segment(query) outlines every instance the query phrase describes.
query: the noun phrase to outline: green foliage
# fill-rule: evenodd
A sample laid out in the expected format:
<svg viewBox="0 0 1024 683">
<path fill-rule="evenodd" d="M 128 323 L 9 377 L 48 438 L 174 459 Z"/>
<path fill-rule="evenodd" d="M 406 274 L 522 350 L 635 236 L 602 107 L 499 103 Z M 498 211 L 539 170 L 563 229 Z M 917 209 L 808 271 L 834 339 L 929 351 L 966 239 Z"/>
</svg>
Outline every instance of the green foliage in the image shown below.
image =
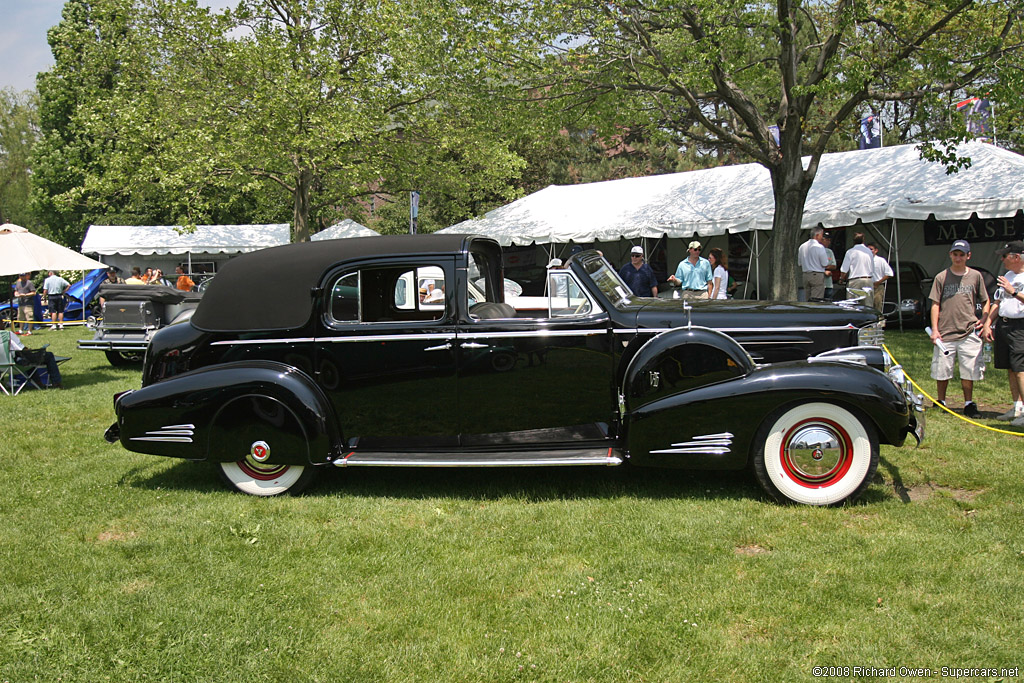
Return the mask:
<svg viewBox="0 0 1024 683">
<path fill-rule="evenodd" d="M 1021 35 L 1019 3 L 842 2 L 809 3 L 780 0 L 766 4 L 714 0 L 680 3 L 653 0 L 595 3 L 585 0 L 550 0 L 532 3 L 514 12 L 499 4 L 492 50 L 495 63 L 514 69 L 519 83 L 529 84 L 550 107 L 572 117 L 575 129 L 593 128 L 605 137 L 621 130 L 645 129 L 650 136 L 673 138 L 709 160 L 755 160 L 770 170 L 776 205 L 772 248 L 774 298 L 795 299 L 797 266 L 792 256 L 802 238 L 799 219 L 822 152 L 848 147 L 852 121 L 872 107 L 911 103 L 910 109 L 893 110 L 898 136 L 955 136 L 958 122 L 948 114 L 949 97 L 977 88 L 997 90 L 1010 111 L 1019 108 L 1021 90 L 1001 84 L 1019 84 Z M 779 142 L 774 141 L 772 127 L 777 127 Z"/>
<path fill-rule="evenodd" d="M 522 163 L 502 140 L 501 129 L 485 104 L 468 94 L 478 88 L 474 56 L 466 49 L 473 23 L 443 3 L 429 1 L 378 4 L 335 0 L 245 0 L 233 11 L 216 14 L 190 4 L 151 0 L 139 3 L 135 26 L 141 49 L 133 54 L 134 76 L 121 82 L 108 109 L 99 111 L 86 122 L 94 136 L 109 144 L 108 167 L 89 181 L 100 194 L 145 194 L 155 186 L 172 213 L 191 216 L 210 216 L 225 193 L 251 192 L 262 206 L 276 206 L 291 213 L 297 240 L 307 239 L 311 225 L 326 225 L 343 215 L 359 214 L 359 198 L 373 191 L 400 193 L 414 188 L 445 200 L 456 218 L 463 217 L 480 194 L 513 195 L 510 183 Z"/>
<path fill-rule="evenodd" d="M 38 115 L 38 98 L 34 92 L 17 93 L 11 89 L 5 88 L 0 91 L 0 222 L 8 222 L 26 226 L 32 223 L 29 203 L 30 181 L 30 157 L 32 148 L 39 136 Z"/>
</svg>

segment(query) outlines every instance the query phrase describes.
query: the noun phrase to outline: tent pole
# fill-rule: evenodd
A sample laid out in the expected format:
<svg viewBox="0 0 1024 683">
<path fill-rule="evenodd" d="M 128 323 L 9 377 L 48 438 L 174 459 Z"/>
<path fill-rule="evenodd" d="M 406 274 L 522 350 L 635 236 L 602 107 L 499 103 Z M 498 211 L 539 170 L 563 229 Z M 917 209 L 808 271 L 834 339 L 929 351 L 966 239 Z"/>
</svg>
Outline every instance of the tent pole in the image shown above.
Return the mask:
<svg viewBox="0 0 1024 683">
<path fill-rule="evenodd" d="M 897 315 L 900 331 L 903 331 L 903 319 L 901 309 L 902 298 L 898 240 L 897 225 L 897 220 L 894 216 L 892 220 L 890 240 L 890 254 L 895 254 L 895 259 L 896 267 L 894 271 L 896 277 L 897 299 Z"/>
<path fill-rule="evenodd" d="M 755 267 L 756 271 L 757 299 L 760 300 L 760 287 L 759 289 L 760 281 L 760 257 L 759 236 L 756 229 L 754 232 L 754 241 L 756 261 Z"/>
</svg>

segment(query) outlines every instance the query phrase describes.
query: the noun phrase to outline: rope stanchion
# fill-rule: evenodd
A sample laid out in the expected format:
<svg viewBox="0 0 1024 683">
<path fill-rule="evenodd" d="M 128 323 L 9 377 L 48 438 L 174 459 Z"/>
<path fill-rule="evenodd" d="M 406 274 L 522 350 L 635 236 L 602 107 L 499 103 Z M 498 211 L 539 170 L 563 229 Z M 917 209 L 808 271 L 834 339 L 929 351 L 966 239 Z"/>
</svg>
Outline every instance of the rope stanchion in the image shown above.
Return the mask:
<svg viewBox="0 0 1024 683">
<path fill-rule="evenodd" d="M 946 412 L 970 424 L 992 432 L 1011 435 L 1019 437 L 1024 436 L 1024 432 L 1019 432 L 1000 429 L 989 426 L 975 421 L 951 410 L 947 407 L 937 402 L 937 400 L 930 395 L 908 374 L 905 368 L 903 370 L 904 374 L 914 387 L 934 404 Z M 889 355 L 895 363 L 900 364 L 889 348 L 883 344 L 882 347 Z"/>
</svg>

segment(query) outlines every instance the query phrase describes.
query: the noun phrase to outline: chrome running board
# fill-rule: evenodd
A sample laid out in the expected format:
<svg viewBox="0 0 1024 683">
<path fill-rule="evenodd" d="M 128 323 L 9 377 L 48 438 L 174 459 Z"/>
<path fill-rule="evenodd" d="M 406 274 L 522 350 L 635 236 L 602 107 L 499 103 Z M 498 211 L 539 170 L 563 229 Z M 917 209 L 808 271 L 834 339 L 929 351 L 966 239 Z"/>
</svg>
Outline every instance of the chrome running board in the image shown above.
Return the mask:
<svg viewBox="0 0 1024 683">
<path fill-rule="evenodd" d="M 361 466 L 418 467 L 530 467 L 553 466 L 614 466 L 622 464 L 624 459 L 620 450 L 606 447 L 586 449 L 540 451 L 500 452 L 434 452 L 422 453 L 367 451 L 350 451 L 332 463 L 338 467 Z"/>
</svg>

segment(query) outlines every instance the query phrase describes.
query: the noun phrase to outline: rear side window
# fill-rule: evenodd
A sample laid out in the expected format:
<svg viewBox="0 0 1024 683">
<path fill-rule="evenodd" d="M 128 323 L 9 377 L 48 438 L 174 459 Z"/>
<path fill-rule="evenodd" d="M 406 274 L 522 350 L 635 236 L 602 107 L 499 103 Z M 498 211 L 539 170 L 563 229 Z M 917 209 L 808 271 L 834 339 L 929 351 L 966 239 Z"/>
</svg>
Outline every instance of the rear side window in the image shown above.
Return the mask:
<svg viewBox="0 0 1024 683">
<path fill-rule="evenodd" d="M 447 316 L 446 282 L 444 270 L 440 267 L 431 265 L 415 266 L 393 266 L 367 267 L 342 273 L 334 280 L 330 290 L 329 317 L 333 323 L 361 323 L 440 320 Z"/>
</svg>

